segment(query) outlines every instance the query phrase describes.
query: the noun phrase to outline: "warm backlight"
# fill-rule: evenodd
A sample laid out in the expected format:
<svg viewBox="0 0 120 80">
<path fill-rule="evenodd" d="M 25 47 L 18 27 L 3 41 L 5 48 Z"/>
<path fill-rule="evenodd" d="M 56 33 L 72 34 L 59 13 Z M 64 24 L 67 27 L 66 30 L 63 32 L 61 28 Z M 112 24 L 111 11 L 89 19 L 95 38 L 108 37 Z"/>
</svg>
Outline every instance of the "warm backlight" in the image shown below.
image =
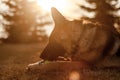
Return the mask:
<svg viewBox="0 0 120 80">
<path fill-rule="evenodd" d="M 66 7 L 64 6 L 67 6 L 67 2 L 64 0 L 37 0 L 39 6 L 40 5 L 44 10 L 49 11 L 51 10 L 51 7 L 54 7 L 58 9 L 58 10 L 62 10 Z"/>
</svg>

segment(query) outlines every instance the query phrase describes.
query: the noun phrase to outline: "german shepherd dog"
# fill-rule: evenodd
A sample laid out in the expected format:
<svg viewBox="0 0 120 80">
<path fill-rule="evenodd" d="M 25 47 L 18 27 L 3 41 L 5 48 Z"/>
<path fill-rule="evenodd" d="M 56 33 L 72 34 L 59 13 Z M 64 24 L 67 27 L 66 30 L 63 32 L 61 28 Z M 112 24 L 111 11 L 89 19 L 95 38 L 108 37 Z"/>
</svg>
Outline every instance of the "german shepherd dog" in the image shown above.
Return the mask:
<svg viewBox="0 0 120 80">
<path fill-rule="evenodd" d="M 97 63 L 102 60 L 108 56 L 115 54 L 118 49 L 120 44 L 120 40 L 118 35 L 117 32 L 104 25 L 94 22 L 93 22 L 86 20 L 78 20 L 70 21 L 66 19 L 65 18 L 57 9 L 53 8 L 52 9 L 52 15 L 55 25 L 55 27 L 49 39 L 49 43 L 48 44 L 39 57 L 45 60 L 49 60 L 52 61 L 57 60 L 59 56 L 65 57 L 69 57 L 72 61 L 78 61 L 82 60 L 87 62 L 89 63 L 93 63 L 93 64 Z"/>
</svg>

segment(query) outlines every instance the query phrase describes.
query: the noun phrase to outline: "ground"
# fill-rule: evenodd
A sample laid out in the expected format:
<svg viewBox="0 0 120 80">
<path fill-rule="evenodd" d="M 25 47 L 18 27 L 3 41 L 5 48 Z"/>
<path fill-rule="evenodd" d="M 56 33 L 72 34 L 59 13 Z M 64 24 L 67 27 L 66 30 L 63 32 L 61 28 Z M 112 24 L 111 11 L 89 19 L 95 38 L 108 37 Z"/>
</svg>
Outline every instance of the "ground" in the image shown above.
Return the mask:
<svg viewBox="0 0 120 80">
<path fill-rule="evenodd" d="M 80 74 L 81 78 L 80 80 L 120 80 L 120 69 L 119 65 L 120 59 L 118 58 L 113 58 L 114 60 L 114 62 L 112 62 L 112 66 L 114 66 L 114 67 L 96 68 L 87 69 L 83 69 L 76 67 L 76 68 L 78 69 L 73 69 L 71 68 L 75 68 L 75 65 L 78 65 L 78 63 L 71 63 L 66 66 L 66 63 L 58 64 L 60 63 L 51 63 L 43 65 L 40 68 L 39 66 L 35 67 L 31 70 L 26 70 L 27 65 L 34 62 L 39 61 L 39 56 L 41 52 L 44 48 L 46 44 L 44 43 L 35 43 L 33 44 L 1 44 L 0 47 L 0 80 L 68 80 L 69 78 L 68 79 L 69 74 L 73 71 L 77 71 Z M 117 66 L 114 64 L 118 64 Z"/>
<path fill-rule="evenodd" d="M 25 69 L 28 64 L 35 62 L 39 60 L 39 55 L 42 50 L 43 50 L 45 44 L 36 43 L 34 44 L 1 44 L 0 47 L 0 72 L 3 72 L 1 73 L 0 74 L 0 80 L 27 80 L 26 77 L 27 79 L 27 75 L 25 73 Z"/>
</svg>

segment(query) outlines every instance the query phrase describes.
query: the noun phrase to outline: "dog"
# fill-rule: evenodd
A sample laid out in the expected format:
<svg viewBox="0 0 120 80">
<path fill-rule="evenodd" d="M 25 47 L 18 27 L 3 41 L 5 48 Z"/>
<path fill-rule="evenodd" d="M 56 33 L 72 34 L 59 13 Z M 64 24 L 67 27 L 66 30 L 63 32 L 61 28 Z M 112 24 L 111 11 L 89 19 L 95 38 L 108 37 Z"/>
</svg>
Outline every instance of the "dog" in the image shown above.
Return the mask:
<svg viewBox="0 0 120 80">
<path fill-rule="evenodd" d="M 76 20 L 70 21 L 65 18 L 56 8 L 52 8 L 51 11 L 52 11 L 52 15 L 55 25 L 55 27 L 49 39 L 49 43 L 48 44 L 39 57 L 45 60 L 49 60 L 52 61 L 57 60 L 59 56 L 61 56 L 65 57 L 70 58 L 70 60 L 74 61 L 78 61 L 82 60 L 87 62 L 93 64 L 97 63 L 102 60 L 108 56 L 114 55 L 117 51 L 120 45 L 120 41 L 119 37 L 117 33 L 117 31 L 113 30 L 110 29 L 109 26 L 107 26 L 100 24 L 96 22 L 92 22 L 88 20 Z"/>
</svg>

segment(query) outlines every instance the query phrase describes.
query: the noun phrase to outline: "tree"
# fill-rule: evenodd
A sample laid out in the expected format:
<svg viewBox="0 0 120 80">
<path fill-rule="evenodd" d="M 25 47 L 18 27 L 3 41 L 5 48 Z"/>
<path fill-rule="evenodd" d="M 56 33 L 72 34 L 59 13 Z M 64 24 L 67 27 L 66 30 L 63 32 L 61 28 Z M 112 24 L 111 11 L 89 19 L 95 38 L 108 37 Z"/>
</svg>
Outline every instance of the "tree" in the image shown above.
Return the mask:
<svg viewBox="0 0 120 80">
<path fill-rule="evenodd" d="M 9 21 L 4 17 L 9 15 L 10 17 L 10 14 L 12 14 L 12 12 L 8 5 L 5 3 L 8 1 L 4 0 L 0 0 L 0 40 L 2 40 L 8 38 L 8 32 L 5 30 L 9 27 L 7 26 L 10 25 Z"/>
<path fill-rule="evenodd" d="M 91 19 L 99 22 L 102 24 L 109 26 L 109 28 L 115 29 L 113 28 L 117 17 L 113 14 L 115 12 L 119 10 L 117 9 L 120 9 L 115 7 L 116 4 L 112 5 L 111 3 L 113 3 L 113 1 L 116 2 L 119 0 L 85 0 L 91 4 L 95 4 L 96 6 L 96 8 L 94 9 L 83 6 L 81 6 L 81 7 L 89 12 L 93 11 L 97 13 L 96 14 L 94 18 Z"/>
<path fill-rule="evenodd" d="M 41 18 L 37 17 L 39 16 L 43 16 L 42 12 L 41 11 L 40 7 L 37 7 L 39 6 L 35 4 L 37 4 L 35 0 L 30 1 L 28 0 L 10 0 L 7 2 L 7 6 L 8 4 L 10 8 L 14 11 L 14 15 L 10 16 L 6 15 L 8 16 L 5 16 L 7 19 L 8 20 L 11 22 L 11 25 L 10 25 L 8 30 L 9 34 L 9 36 L 7 40 L 5 41 L 10 42 L 27 42 L 38 41 L 39 36 L 36 34 L 34 33 L 37 33 L 37 27 L 42 27 L 43 25 L 40 26 L 38 26 L 38 25 L 42 24 L 37 22 L 38 20 L 41 21 Z M 34 26 L 34 28 L 31 32 L 31 27 L 32 29 Z M 44 25 L 48 25 L 46 23 Z M 50 21 L 49 23 L 51 23 Z M 43 34 L 43 31 L 42 32 Z M 45 34 L 45 31 L 44 32 Z"/>
</svg>

